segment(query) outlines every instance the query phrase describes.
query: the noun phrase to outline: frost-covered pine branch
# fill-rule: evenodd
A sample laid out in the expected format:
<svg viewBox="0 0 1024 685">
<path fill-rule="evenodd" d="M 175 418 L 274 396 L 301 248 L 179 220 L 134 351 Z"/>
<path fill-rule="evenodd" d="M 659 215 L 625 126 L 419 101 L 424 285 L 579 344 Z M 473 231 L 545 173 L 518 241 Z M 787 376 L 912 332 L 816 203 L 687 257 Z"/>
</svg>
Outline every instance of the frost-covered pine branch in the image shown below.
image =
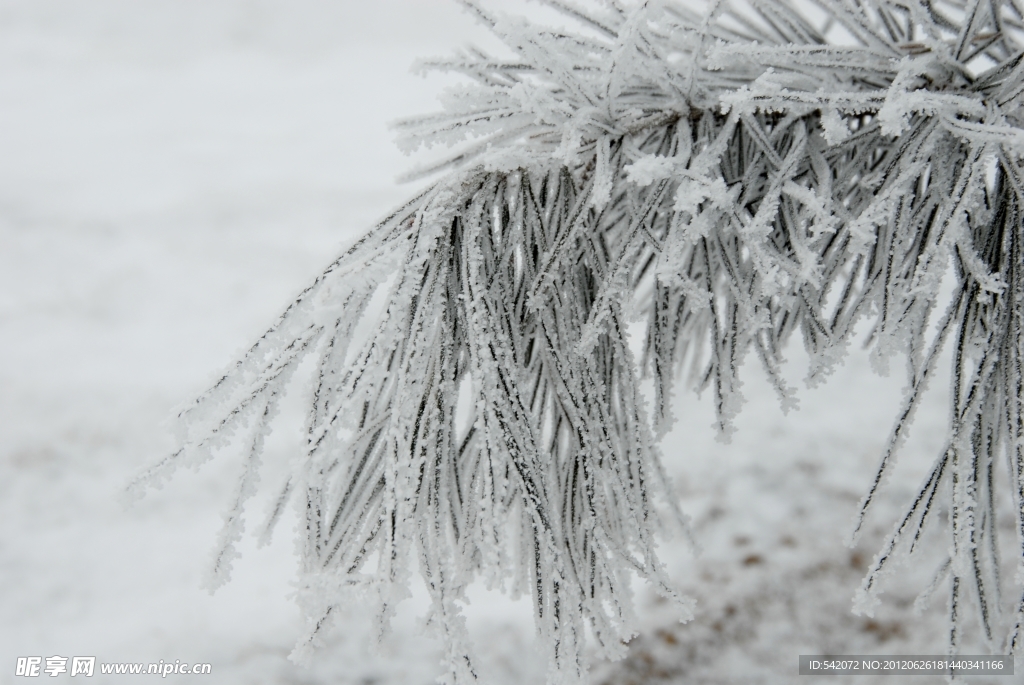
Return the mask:
<svg viewBox="0 0 1024 685">
<path fill-rule="evenodd" d="M 315 634 L 336 612 L 349 585 L 375 596 L 382 632 L 405 592 L 414 558 L 432 597 L 431 622 L 445 640 L 452 683 L 476 678 L 459 605 L 475 577 L 530 596 L 556 681 L 581 678 L 585 635 L 593 635 L 601 654 L 615 657 L 634 630 L 628 586 L 635 572 L 672 596 L 653 549 L 664 514 L 678 515 L 659 463 L 655 438 L 667 429 L 673 384 L 683 371 L 712 392 L 720 431 L 728 436 L 741 401 L 736 367 L 753 351 L 788 408 L 794 395 L 779 373 L 782 349 L 797 331 L 812 358 L 809 381 L 819 381 L 841 359 L 859 321 L 868 321 L 876 364 L 905 353 L 910 387 L 873 484 L 862 503 L 857 528 L 884 480 L 942 350 L 952 346 L 954 378 L 947 445 L 863 582 L 856 607 L 870 613 L 883 576 L 916 548 L 923 526 L 947 505 L 951 557 L 935 580 L 951 588 L 950 649 L 956 650 L 969 605 L 995 651 L 1023 649 L 1024 600 L 1001 603 L 995 520 L 998 500 L 1009 497 L 1016 515 L 1020 577 L 1024 579 L 1024 334 L 1024 164 L 1020 106 L 1024 90 L 1024 7 L 1016 0 L 721 0 L 695 12 L 693 3 L 546 0 L 577 28 L 553 30 L 465 3 L 511 49 L 512 60 L 472 51 L 426 65 L 463 74 L 473 84 L 448 94 L 443 113 L 402 122 L 405 146 L 455 145 L 451 159 L 422 173 L 444 174 L 429 190 L 389 216 L 320 275 L 219 382 L 181 413 L 182 448 L 138 478 L 137 489 L 164 479 L 176 466 L 208 460 L 212 449 L 234 439 L 246 446 L 245 466 L 215 558 L 214 585 L 227 578 L 246 500 L 256 492 L 263 437 L 291 375 L 310 356 L 316 367 L 308 407 L 308 449 L 274 499 L 270 527 L 291 500 L 304 520 L 302 565 Z M 625 328 L 639 310 L 647 320 L 643 357 L 634 360 Z M 639 387 L 642 372 L 654 379 L 655 403 L 649 417 Z M 363 343 L 354 334 L 364 317 L 377 317 L 373 334 Z M 1009 492 L 995 487 L 998 462 L 1008 465 Z M 383 314 L 367 308 L 383 289 Z M 952 267 L 952 296 L 941 286 Z M 459 420 L 461 396 L 470 418 Z"/>
</svg>

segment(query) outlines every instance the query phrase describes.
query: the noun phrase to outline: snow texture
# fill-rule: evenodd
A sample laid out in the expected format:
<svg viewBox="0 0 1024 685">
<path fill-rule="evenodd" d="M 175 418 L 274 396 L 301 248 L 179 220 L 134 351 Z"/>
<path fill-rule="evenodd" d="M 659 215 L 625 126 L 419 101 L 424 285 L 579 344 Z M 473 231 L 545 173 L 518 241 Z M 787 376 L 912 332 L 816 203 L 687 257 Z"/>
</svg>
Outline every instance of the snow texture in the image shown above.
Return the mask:
<svg viewBox="0 0 1024 685">
<path fill-rule="evenodd" d="M 403 149 L 455 145 L 453 152 L 410 176 L 435 179 L 340 253 L 206 391 L 178 411 L 178 446 L 136 476 L 127 490 L 136 499 L 184 465 L 198 468 L 216 458 L 235 471 L 205 585 L 221 588 L 239 557 L 251 500 L 264 506 L 258 542 L 273 545 L 279 521 L 297 520 L 300 566 L 296 597 L 310 628 L 292 656 L 309 662 L 337 625 L 354 626 L 351 606 L 372 606 L 372 635 L 386 650 L 403 601 L 423 587 L 427 600 L 426 625 L 443 646 L 441 682 L 484 680 L 492 654 L 474 648 L 466 610 L 478 586 L 528 598 L 550 683 L 580 682 L 600 659 L 634 658 L 624 644 L 643 628 L 634 603 L 636 576 L 669 601 L 674 620 L 694 617 L 693 589 L 656 551 L 663 535 L 694 539 L 661 452 L 672 436 L 677 378 L 711 391 L 716 431 L 723 440 L 740 434 L 740 370 L 749 355 L 758 361 L 783 412 L 798 405 L 783 355 L 799 333 L 811 386 L 836 371 L 851 340 L 865 335 L 878 372 L 897 354 L 906 358 L 907 388 L 879 466 L 855 514 L 854 545 L 873 506 L 893 510 L 882 489 L 898 468 L 895 458 L 944 358 L 951 367 L 946 437 L 864 576 L 853 608 L 868 617 L 881 610 L 881 591 L 898 585 L 895 569 L 941 550 L 918 607 L 942 586 L 948 590 L 946 648 L 955 653 L 977 643 L 994 652 L 1024 650 L 1024 459 L 1021 213 L 1024 190 L 1019 111 L 1024 16 L 1016 1 L 729 2 L 547 3 L 565 18 L 554 28 L 467 2 L 469 11 L 504 44 L 491 56 L 476 47 L 423 65 L 465 77 L 442 98 L 443 113 L 399 122 Z M 53 59 L 54 46 L 33 44 L 53 16 L 12 2 L 9 13 L 25 22 L 8 49 Z M 270 449 L 274 419 L 302 416 L 303 445 Z M 103 216 L 99 183 L 69 195 L 67 214 Z M 190 58 L 240 76 L 236 61 L 200 50 Z M 281 180 L 267 165 L 252 175 L 276 191 Z M 775 580 L 806 577 L 807 566 L 791 563 Z M 1006 582 L 1006 550 L 1017 565 L 1016 584 Z M 135 196 L 144 210 L 176 200 Z M 121 68 L 127 90 L 141 80 L 136 70 Z M 130 221 L 132 207 L 119 204 L 116 221 Z M 758 567 L 764 557 L 752 552 L 740 563 Z M 289 31 L 269 21 L 274 41 Z M 60 216 L 27 219 L 59 226 Z M 251 243 L 231 236 L 228 251 Z"/>
</svg>

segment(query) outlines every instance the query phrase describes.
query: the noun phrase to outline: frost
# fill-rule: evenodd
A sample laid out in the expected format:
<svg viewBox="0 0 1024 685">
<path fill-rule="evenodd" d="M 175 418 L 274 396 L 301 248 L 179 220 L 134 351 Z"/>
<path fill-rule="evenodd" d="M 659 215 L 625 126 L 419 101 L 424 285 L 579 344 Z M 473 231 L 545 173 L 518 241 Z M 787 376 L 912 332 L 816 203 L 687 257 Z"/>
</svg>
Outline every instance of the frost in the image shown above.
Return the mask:
<svg viewBox="0 0 1024 685">
<path fill-rule="evenodd" d="M 656 181 L 672 177 L 676 171 L 677 162 L 674 158 L 657 155 L 645 155 L 636 161 L 623 167 L 629 181 L 641 187 L 646 187 Z"/>
<path fill-rule="evenodd" d="M 856 598 L 859 611 L 872 612 L 887 576 L 909 561 L 938 509 L 947 509 L 951 561 L 933 585 L 950 580 L 951 651 L 957 647 L 967 601 L 991 645 L 1022 650 L 1024 601 L 1001 601 L 996 513 L 1007 501 L 1016 513 L 1017 556 L 1024 554 L 1024 232 L 1024 170 L 1018 106 L 1024 87 L 1017 3 L 949 3 L 956 11 L 883 0 L 821 3 L 856 44 L 832 47 L 799 2 L 714 3 L 706 16 L 694 15 L 684 2 L 572 4 L 550 0 L 578 29 L 553 30 L 465 3 L 505 43 L 514 57 L 497 60 L 475 50 L 431 65 L 461 74 L 474 82 L 449 94 L 441 114 L 402 121 L 403 146 L 456 145 L 448 159 L 421 173 L 442 174 L 431 188 L 394 212 L 329 266 L 215 385 L 181 412 L 181 449 L 137 478 L 132 491 L 159 484 L 176 466 L 201 464 L 221 445 L 244 444 L 243 465 L 215 555 L 211 585 L 227 579 L 248 498 L 258 490 L 263 438 L 288 380 L 307 358 L 313 370 L 307 410 L 307 447 L 276 494 L 264 538 L 290 499 L 302 515 L 303 602 L 312 632 L 297 654 L 308 652 L 350 586 L 372 598 L 382 634 L 415 566 L 431 592 L 430 626 L 446 644 L 449 683 L 469 683 L 477 676 L 460 607 L 475 577 L 528 595 L 549 656 L 552 683 L 583 679 L 588 638 L 602 655 L 616 656 L 634 628 L 629 586 L 636 573 L 689 611 L 662 572 L 654 541 L 664 525 L 656 505 L 675 501 L 660 466 L 655 438 L 667 428 L 675 378 L 686 371 L 697 390 L 710 389 L 720 436 L 729 438 L 742 401 L 738 369 L 750 352 L 759 360 L 785 408 L 795 403 L 780 373 L 783 348 L 798 334 L 812 360 L 811 381 L 828 374 L 864 321 L 879 366 L 900 352 L 907 358 L 908 389 L 873 481 L 861 504 L 852 541 L 891 470 L 915 410 L 945 348 L 953 348 L 953 380 L 947 444 L 873 563 Z M 627 330 L 640 309 L 647 322 L 642 357 L 634 359 Z M 472 388 L 467 420 L 455 420 L 462 387 Z M 654 382 L 650 416 L 639 386 L 646 375 Z M 956 284 L 949 296 L 939 287 L 950 272 Z M 1005 479 L 991 475 L 1002 463 L 1010 466 Z M 369 303 L 386 290 L 382 310 Z M 979 57 L 994 65 L 977 74 Z"/>
<path fill-rule="evenodd" d="M 673 208 L 677 213 L 694 215 L 698 214 L 700 205 L 707 201 L 716 208 L 723 209 L 728 207 L 732 198 L 722 178 L 707 179 L 701 178 L 684 178 L 678 187 Z"/>
<path fill-rule="evenodd" d="M 845 120 L 841 117 L 838 111 L 833 108 L 827 108 L 822 115 L 821 122 L 824 136 L 829 145 L 835 145 L 843 142 L 849 137 L 850 133 L 848 125 Z"/>
</svg>

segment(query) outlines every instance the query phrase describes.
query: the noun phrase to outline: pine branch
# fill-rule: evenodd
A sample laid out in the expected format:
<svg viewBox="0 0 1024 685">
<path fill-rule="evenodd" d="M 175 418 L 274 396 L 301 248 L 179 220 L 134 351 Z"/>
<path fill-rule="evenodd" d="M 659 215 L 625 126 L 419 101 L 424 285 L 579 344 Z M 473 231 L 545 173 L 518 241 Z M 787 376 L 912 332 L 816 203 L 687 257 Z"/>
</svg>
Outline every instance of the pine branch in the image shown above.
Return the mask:
<svg viewBox="0 0 1024 685">
<path fill-rule="evenodd" d="M 632 572 L 674 597 L 655 554 L 660 502 L 676 506 L 658 460 L 655 437 L 667 429 L 675 380 L 685 370 L 699 387 L 712 387 L 719 431 L 727 437 L 742 400 L 737 368 L 753 348 L 786 407 L 793 396 L 778 372 L 787 343 L 798 332 L 812 359 L 809 380 L 821 379 L 840 360 L 860 321 L 868 320 L 874 362 L 883 369 L 894 354 L 906 353 L 910 388 L 877 473 L 858 514 L 857 529 L 882 485 L 945 342 L 955 339 L 949 437 L 929 476 L 889 538 L 864 581 L 860 605 L 868 611 L 884 577 L 913 552 L 940 502 L 948 506 L 952 556 L 934 583 L 950 576 L 950 651 L 959 648 L 966 605 L 973 607 L 994 650 L 1002 649 L 997 503 L 1006 497 L 1013 503 L 1024 570 L 1024 479 L 1022 215 L 1024 180 L 1019 102 L 1024 89 L 1024 13 L 1015 1 L 817 0 L 831 19 L 819 24 L 790 0 L 717 2 L 701 17 L 678 1 L 627 7 L 611 0 L 589 4 L 547 0 L 579 25 L 579 32 L 551 31 L 465 3 L 516 55 L 504 61 L 473 51 L 430 65 L 464 74 L 475 83 L 448 96 L 444 113 L 403 122 L 406 149 L 439 143 L 463 146 L 427 173 L 446 173 L 430 190 L 395 212 L 327 269 L 215 386 L 182 413 L 183 448 L 139 477 L 136 488 L 158 483 L 177 465 L 198 463 L 240 430 L 251 448 L 217 557 L 216 578 L 225 580 L 245 501 L 257 486 L 263 434 L 286 379 L 307 356 L 316 360 L 305 455 L 274 501 L 264 538 L 290 498 L 304 517 L 303 571 L 314 616 L 312 645 L 341 600 L 335 589 L 360 584 L 376 592 L 381 630 L 395 609 L 415 557 L 432 597 L 431 622 L 445 641 L 452 683 L 476 679 L 459 605 L 476 576 L 528 592 L 557 680 L 583 677 L 586 625 L 606 655 L 615 657 L 634 628 L 628 589 Z M 633 360 L 624 315 L 643 308 L 647 322 L 643 358 Z M 1021 599 L 1004 643 L 1019 652 L 1024 614 Z M 655 409 L 649 418 L 639 386 L 642 374 L 653 376 Z M 1009 463 L 1009 492 L 997 493 L 993 464 Z M 355 328 L 365 317 L 377 317 L 373 334 L 359 346 Z M 958 286 L 945 302 L 940 286 L 951 267 Z M 472 397 L 468 423 L 457 421 L 459 396 Z M 368 303 L 386 289 L 386 305 L 378 317 Z M 838 26 L 855 44 L 831 44 Z"/>
</svg>

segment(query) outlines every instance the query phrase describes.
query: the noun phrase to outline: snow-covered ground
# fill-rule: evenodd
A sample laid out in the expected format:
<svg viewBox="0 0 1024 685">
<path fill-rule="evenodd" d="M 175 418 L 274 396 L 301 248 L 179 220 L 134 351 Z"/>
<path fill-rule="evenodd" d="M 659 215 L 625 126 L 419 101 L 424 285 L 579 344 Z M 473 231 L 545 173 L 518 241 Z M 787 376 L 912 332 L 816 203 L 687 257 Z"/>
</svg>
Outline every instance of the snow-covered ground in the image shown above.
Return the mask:
<svg viewBox="0 0 1024 685">
<path fill-rule="evenodd" d="M 17 656 L 96 656 L 99 662 L 210 662 L 216 683 L 432 683 L 440 651 L 417 631 L 418 597 L 404 605 L 393 638 L 372 652 L 356 606 L 308 669 L 286 659 L 304 626 L 288 596 L 296 569 L 288 522 L 265 549 L 246 542 L 232 582 L 212 596 L 199 587 L 233 478 L 229 460 L 179 477 L 129 510 L 117 498 L 129 476 L 173 446 L 164 421 L 251 340 L 340 247 L 416 189 L 393 181 L 414 163 L 393 147 L 387 121 L 436 108 L 432 97 L 446 81 L 410 75 L 411 62 L 487 38 L 453 3 L 436 0 L 0 0 L 0 683 L 25 682 L 14 675 Z M 824 388 L 801 392 L 802 409 L 784 417 L 754 364 L 745 373 L 747 403 L 732 445 L 715 443 L 710 407 L 688 393 L 677 398 L 678 424 L 664 442 L 665 457 L 704 550 L 696 559 L 677 541 L 666 541 L 662 551 L 678 583 L 699 600 L 697 620 L 683 626 L 643 587 L 636 593 L 645 629 L 625 661 L 594 668 L 598 684 L 796 682 L 797 654 L 940 654 L 944 637 L 942 592 L 925 615 L 914 618 L 909 607 L 931 568 L 895 580 L 873 620 L 850 614 L 850 599 L 880 539 L 941 444 L 945 411 L 942 381 L 922 409 L 901 465 L 857 549 L 842 544 L 896 411 L 902 379 L 876 377 L 857 350 Z M 467 610 L 488 683 L 542 683 L 545 669 L 532 648 L 529 608 L 481 591 Z M 267 447 L 283 454 L 300 444 L 286 420 Z M 801 378 L 800 350 L 793 348 L 792 378 Z M 107 675 L 109 683 L 154 678 Z M 930 544 L 939 553 L 946 545 L 936 533 Z"/>
</svg>

